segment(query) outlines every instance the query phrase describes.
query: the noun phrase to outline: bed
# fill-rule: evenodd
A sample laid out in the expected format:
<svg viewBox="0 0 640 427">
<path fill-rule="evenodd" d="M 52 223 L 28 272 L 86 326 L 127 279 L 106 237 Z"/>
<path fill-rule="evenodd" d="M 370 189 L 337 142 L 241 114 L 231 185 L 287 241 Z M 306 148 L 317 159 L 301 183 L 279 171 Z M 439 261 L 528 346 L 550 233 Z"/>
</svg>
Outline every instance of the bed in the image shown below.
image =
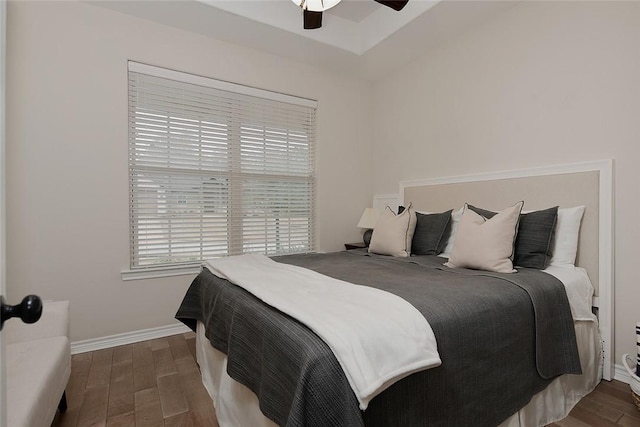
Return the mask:
<svg viewBox="0 0 640 427">
<path fill-rule="evenodd" d="M 189 289 L 176 317 L 197 332 L 197 357 L 204 383 L 211 396 L 221 425 L 250 426 L 295 425 L 496 425 L 515 426 L 544 425 L 563 418 L 577 402 L 610 373 L 609 356 L 611 329 L 602 327 L 610 318 L 610 256 L 611 238 L 605 231 L 611 227 L 610 198 L 611 161 L 513 172 L 422 181 L 407 181 L 400 184 L 399 203 L 410 203 L 423 211 L 441 212 L 471 201 L 484 207 L 500 207 L 519 199 L 526 199 L 529 210 L 584 205 L 576 268 L 518 269 L 517 275 L 443 266 L 444 257 L 427 255 L 404 258 L 372 254 L 362 251 L 280 257 L 275 261 L 290 266 L 301 266 L 339 280 L 383 290 L 410 302 L 429 322 L 435 335 L 442 364 L 408 374 L 385 386 L 364 406 L 352 389 L 351 378 L 328 345 L 309 326 L 262 302 L 261 298 L 204 269 Z M 601 322 L 597 321 L 591 310 L 594 288 L 598 290 L 597 307 Z M 428 287 L 429 298 L 422 296 Z"/>
</svg>

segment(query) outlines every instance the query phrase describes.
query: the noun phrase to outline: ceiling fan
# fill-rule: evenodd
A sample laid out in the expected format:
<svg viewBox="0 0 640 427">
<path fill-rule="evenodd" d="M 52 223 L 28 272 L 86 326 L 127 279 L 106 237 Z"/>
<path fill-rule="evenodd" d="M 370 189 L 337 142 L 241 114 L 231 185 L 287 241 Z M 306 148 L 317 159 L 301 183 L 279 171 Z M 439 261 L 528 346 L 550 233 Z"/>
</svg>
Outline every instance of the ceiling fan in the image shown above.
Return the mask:
<svg viewBox="0 0 640 427">
<path fill-rule="evenodd" d="M 342 0 L 291 0 L 303 9 L 303 29 L 316 29 L 322 27 L 322 15 L 323 11 L 328 10 L 337 4 Z M 401 10 L 405 7 L 409 0 L 373 0 L 378 3 L 389 7 L 397 11 Z"/>
</svg>

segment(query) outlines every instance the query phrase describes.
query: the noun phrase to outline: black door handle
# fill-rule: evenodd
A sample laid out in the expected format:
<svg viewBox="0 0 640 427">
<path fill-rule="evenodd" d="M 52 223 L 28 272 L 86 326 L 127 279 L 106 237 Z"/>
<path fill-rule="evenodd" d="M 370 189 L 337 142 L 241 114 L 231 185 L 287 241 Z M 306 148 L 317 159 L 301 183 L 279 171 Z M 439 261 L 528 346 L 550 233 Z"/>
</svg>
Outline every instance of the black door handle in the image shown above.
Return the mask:
<svg viewBox="0 0 640 427">
<path fill-rule="evenodd" d="M 42 300 L 36 295 L 29 295 L 24 298 L 20 304 L 12 306 L 5 303 L 4 297 L 0 296 L 0 314 L 1 312 L 0 330 L 1 330 L 5 321 L 13 317 L 20 317 L 24 323 L 35 323 L 40 319 L 42 312 Z"/>
</svg>

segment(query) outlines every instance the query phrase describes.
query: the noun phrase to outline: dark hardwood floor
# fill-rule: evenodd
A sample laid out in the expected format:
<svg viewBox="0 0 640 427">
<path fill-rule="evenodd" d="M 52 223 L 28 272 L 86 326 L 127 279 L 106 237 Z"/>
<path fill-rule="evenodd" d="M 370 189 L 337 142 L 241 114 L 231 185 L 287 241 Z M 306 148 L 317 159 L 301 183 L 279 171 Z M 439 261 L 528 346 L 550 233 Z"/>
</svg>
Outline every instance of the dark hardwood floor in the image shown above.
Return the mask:
<svg viewBox="0 0 640 427">
<path fill-rule="evenodd" d="M 202 384 L 198 367 L 195 361 L 195 334 L 187 333 L 73 356 L 71 377 L 66 391 L 68 406 L 66 413 L 57 415 L 51 427 L 82 427 L 97 426 L 120 427 L 177 427 L 181 426 L 204 427 L 218 427 L 211 400 Z M 581 400 L 568 416 L 550 426 L 575 427 L 640 426 L 640 413 L 633 403 L 628 385 L 618 381 L 602 381 L 593 392 Z"/>
<path fill-rule="evenodd" d="M 64 414 L 58 414 L 52 425 L 56 427 L 87 427 L 91 426 L 130 427 L 176 427 L 180 426 L 207 427 L 218 427 L 211 399 L 202 384 L 198 367 L 195 361 L 195 334 L 188 333 L 108 349 L 73 355 L 72 360 L 72 373 L 66 390 L 68 407 Z"/>
<path fill-rule="evenodd" d="M 565 419 L 552 424 L 550 426 L 564 426 L 568 427 L 591 426 L 595 427 L 618 426 L 629 426 L 640 427 L 640 412 L 636 407 L 633 402 L 629 385 L 615 380 L 610 382 L 606 381 L 602 381 L 593 392 L 583 398 Z"/>
</svg>

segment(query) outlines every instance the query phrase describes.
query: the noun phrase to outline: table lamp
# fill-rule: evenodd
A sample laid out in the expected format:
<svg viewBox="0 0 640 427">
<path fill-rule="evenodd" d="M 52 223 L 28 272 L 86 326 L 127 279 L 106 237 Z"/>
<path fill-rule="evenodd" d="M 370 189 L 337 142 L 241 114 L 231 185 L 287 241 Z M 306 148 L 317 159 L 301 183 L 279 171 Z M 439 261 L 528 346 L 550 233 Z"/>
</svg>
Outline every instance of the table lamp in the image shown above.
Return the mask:
<svg viewBox="0 0 640 427">
<path fill-rule="evenodd" d="M 379 217 L 379 213 L 376 209 L 372 208 L 366 208 L 363 213 L 357 225 L 358 228 L 362 228 L 366 229 L 363 236 L 364 243 L 369 247 L 370 240 L 377 221 Z"/>
</svg>

